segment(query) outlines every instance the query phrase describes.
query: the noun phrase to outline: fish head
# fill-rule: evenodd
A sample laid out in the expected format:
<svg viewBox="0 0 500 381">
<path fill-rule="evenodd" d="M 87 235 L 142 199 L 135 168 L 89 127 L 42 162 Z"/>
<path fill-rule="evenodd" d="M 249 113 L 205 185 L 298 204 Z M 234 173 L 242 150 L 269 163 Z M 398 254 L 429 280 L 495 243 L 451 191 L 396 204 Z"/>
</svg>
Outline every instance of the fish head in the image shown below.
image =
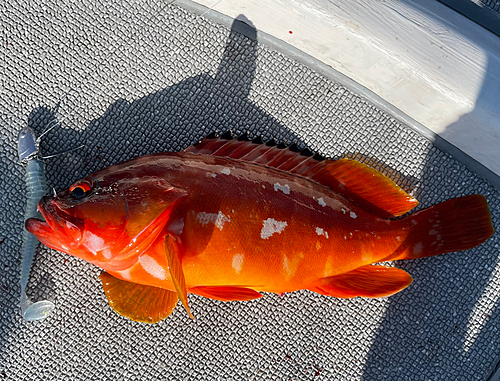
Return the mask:
<svg viewBox="0 0 500 381">
<path fill-rule="evenodd" d="M 141 254 L 148 249 L 158 237 L 165 226 L 176 203 L 188 194 L 184 190 L 175 188 L 164 179 L 158 176 L 137 176 L 133 173 L 124 173 L 114 174 L 108 170 L 101 174 L 97 173 L 90 177 L 77 181 L 68 188 L 53 196 L 44 196 L 38 204 L 38 208 L 45 220 L 31 218 L 26 221 L 26 229 L 47 246 L 62 252 L 78 257 L 109 271 L 118 271 L 128 268 L 136 262 Z"/>
</svg>

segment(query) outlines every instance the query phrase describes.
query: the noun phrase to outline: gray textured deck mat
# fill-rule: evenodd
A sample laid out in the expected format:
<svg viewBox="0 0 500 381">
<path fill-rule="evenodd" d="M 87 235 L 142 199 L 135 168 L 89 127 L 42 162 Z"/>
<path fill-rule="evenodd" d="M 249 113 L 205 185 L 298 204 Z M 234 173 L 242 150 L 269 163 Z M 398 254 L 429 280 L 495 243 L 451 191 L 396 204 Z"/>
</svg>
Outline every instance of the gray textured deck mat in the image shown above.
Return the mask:
<svg viewBox="0 0 500 381">
<path fill-rule="evenodd" d="M 406 291 L 385 300 L 340 300 L 303 291 L 280 297 L 270 294 L 257 301 L 224 303 L 190 295 L 190 304 L 196 320 L 191 321 L 183 309 L 178 307 L 170 318 L 156 325 L 137 324 L 111 311 L 100 285 L 98 269 L 78 259 L 44 248 L 39 253 L 31 280 L 31 297 L 49 296 L 57 306 L 55 313 L 43 322 L 23 322 L 19 309 L 20 240 L 25 199 L 24 168 L 16 158 L 16 132 L 28 122 L 40 133 L 55 117 L 63 124 L 43 138 L 42 152 L 49 153 L 85 143 L 85 148 L 47 161 L 48 184 L 59 189 L 92 171 L 140 155 L 184 148 L 214 130 L 244 132 L 298 143 L 331 158 L 354 154 L 375 166 L 380 163 L 398 183 L 415 195 L 424 207 L 457 196 L 480 193 L 489 198 L 495 229 L 499 230 L 500 192 L 414 132 L 340 85 L 250 39 L 165 2 L 153 1 L 149 4 L 108 2 L 103 5 L 53 2 L 50 7 L 13 3 L 0 9 L 2 28 L 1 64 L 0 239 L 4 240 L 0 247 L 0 380 L 116 380 L 239 379 L 262 380 L 485 380 L 500 351 L 498 300 L 500 294 L 499 235 L 480 247 L 466 252 L 395 264 L 409 272 L 416 280 Z"/>
</svg>

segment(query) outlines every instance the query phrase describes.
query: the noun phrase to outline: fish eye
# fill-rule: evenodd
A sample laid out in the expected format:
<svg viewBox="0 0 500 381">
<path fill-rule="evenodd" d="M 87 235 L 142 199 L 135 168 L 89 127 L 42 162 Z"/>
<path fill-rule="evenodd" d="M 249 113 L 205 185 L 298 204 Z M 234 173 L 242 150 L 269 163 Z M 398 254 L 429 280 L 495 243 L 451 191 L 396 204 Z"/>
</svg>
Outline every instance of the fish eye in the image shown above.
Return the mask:
<svg viewBox="0 0 500 381">
<path fill-rule="evenodd" d="M 70 196 L 74 199 L 78 200 L 83 198 L 89 195 L 93 188 L 93 184 L 86 180 L 81 180 L 70 186 L 69 191 Z"/>
</svg>

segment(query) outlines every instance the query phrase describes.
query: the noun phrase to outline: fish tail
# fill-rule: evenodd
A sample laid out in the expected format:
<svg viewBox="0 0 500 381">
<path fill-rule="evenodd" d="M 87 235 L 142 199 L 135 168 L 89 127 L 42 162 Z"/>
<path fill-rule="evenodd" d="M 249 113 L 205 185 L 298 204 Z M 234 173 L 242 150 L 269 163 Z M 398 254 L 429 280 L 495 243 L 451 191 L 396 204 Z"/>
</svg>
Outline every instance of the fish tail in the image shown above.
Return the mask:
<svg viewBox="0 0 500 381">
<path fill-rule="evenodd" d="M 405 218 L 401 222 L 409 227 L 410 233 L 405 241 L 397 251 L 385 260 L 413 259 L 438 255 L 443 253 L 460 251 L 473 248 L 481 244 L 494 234 L 494 229 L 492 225 L 488 204 L 485 197 L 481 195 L 471 195 L 449 200 L 418 212 Z"/>
</svg>

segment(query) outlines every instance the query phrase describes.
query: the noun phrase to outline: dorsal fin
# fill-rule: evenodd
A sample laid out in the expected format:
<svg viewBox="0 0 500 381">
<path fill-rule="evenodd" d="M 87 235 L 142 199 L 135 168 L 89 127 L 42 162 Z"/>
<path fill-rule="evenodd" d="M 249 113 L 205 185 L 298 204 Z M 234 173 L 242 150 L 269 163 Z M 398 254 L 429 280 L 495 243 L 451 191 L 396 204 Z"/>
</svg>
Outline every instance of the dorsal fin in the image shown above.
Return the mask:
<svg viewBox="0 0 500 381">
<path fill-rule="evenodd" d="M 374 169 L 364 164 L 354 160 L 348 159 L 341 159 L 336 161 L 330 160 L 326 160 L 320 163 L 309 171 L 305 176 L 328 187 L 337 193 L 342 195 L 350 201 L 366 210 L 371 212 L 382 218 L 388 218 L 400 216 L 412 209 L 418 205 L 418 201 L 409 195 L 390 179 Z M 296 173 L 293 169 L 292 172 Z"/>
<path fill-rule="evenodd" d="M 225 134 L 221 137 L 209 136 L 196 144 L 185 149 L 184 152 L 196 154 L 203 154 L 242 160 L 270 167 L 309 179 L 331 189 L 356 205 L 382 218 L 390 218 L 399 216 L 418 206 L 418 201 L 409 195 L 390 179 L 374 169 L 360 162 L 351 159 L 329 160 L 323 159 L 317 155 L 313 156 L 309 150 L 300 151 L 295 144 L 291 146 L 276 145 L 274 141 L 263 143 L 261 137 L 249 142 L 247 134 L 235 139 L 230 139 L 230 135 Z"/>
</svg>

